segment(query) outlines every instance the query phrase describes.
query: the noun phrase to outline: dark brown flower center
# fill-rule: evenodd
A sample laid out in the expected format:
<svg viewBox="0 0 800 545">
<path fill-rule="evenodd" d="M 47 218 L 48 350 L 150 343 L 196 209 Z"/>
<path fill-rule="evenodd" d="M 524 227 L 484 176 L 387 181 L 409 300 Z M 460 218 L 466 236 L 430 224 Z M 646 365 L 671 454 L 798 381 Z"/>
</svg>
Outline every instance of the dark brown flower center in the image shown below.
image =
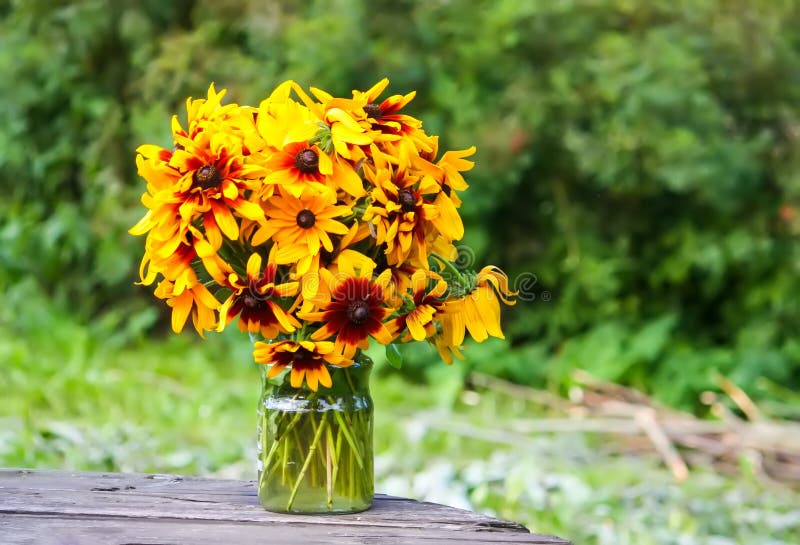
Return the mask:
<svg viewBox="0 0 800 545">
<path fill-rule="evenodd" d="M 410 190 L 404 189 L 399 191 L 398 196 L 398 200 L 401 207 L 403 211 L 407 212 L 411 212 L 415 211 L 416 207 L 416 197 Z"/>
<path fill-rule="evenodd" d="M 304 229 L 308 229 L 314 226 L 315 222 L 315 216 L 313 212 L 307 209 L 304 209 L 297 214 L 296 218 L 296 222 L 298 226 Z"/>
<path fill-rule="evenodd" d="M 364 324 L 369 317 L 370 313 L 369 305 L 364 300 L 357 300 L 359 301 L 354 301 L 349 304 L 346 311 L 347 317 L 350 322 L 359 325 Z"/>
<path fill-rule="evenodd" d="M 203 189 L 208 189 L 217 187 L 221 184 L 223 177 L 217 168 L 213 165 L 205 165 L 194 171 L 193 180 L 194 184 Z"/>
<path fill-rule="evenodd" d="M 250 293 L 247 293 L 243 298 L 243 303 L 247 308 L 252 309 L 256 308 L 260 306 L 261 300 Z"/>
<path fill-rule="evenodd" d="M 292 358 L 294 362 L 306 362 L 313 359 L 313 353 L 307 349 L 303 347 L 299 347 L 294 353 Z"/>
<path fill-rule="evenodd" d="M 379 105 L 372 103 L 368 103 L 362 108 L 368 117 L 375 119 L 381 117 L 383 113 Z"/>
<path fill-rule="evenodd" d="M 295 157 L 295 165 L 297 169 L 304 173 L 309 174 L 318 173 L 319 159 L 317 154 L 314 150 L 306 148 L 297 153 Z"/>
</svg>

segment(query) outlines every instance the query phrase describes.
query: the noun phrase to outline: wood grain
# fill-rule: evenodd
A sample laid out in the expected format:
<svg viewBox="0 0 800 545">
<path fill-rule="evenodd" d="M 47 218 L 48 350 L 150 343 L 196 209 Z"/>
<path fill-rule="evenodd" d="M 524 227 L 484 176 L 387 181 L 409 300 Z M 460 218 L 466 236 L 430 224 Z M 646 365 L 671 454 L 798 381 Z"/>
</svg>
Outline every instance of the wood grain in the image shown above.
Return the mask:
<svg viewBox="0 0 800 545">
<path fill-rule="evenodd" d="M 0 470 L 0 545 L 172 545 L 329 544 L 364 543 L 397 544 L 415 543 L 434 544 L 480 544 L 505 543 L 569 545 L 567 541 L 556 537 L 533 534 L 519 524 L 440 505 L 377 494 L 373 508 L 365 512 L 348 515 L 292 515 L 267 512 L 260 506 L 253 482 L 160 475 L 17 470 Z"/>
</svg>

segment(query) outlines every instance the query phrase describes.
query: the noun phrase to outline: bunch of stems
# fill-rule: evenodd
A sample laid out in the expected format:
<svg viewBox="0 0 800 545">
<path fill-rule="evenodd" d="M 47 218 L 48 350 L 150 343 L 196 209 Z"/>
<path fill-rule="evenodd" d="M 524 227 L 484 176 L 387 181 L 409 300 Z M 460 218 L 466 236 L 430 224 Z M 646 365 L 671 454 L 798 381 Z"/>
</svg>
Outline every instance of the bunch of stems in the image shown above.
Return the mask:
<svg viewBox="0 0 800 545">
<path fill-rule="evenodd" d="M 350 510 L 363 504 L 368 507 L 373 495 L 373 474 L 371 448 L 371 405 L 357 402 L 361 399 L 355 396 L 348 400 L 327 393 L 297 392 L 293 397 L 274 407 L 263 400 L 259 412 L 260 457 L 259 496 L 275 507 L 276 502 L 285 501 L 279 508 L 291 512 L 299 495 L 314 505 L 302 505 L 297 508 L 306 512 L 311 510 L 326 511 Z M 351 394 L 355 391 L 348 369 L 342 369 L 345 380 L 349 383 Z"/>
</svg>

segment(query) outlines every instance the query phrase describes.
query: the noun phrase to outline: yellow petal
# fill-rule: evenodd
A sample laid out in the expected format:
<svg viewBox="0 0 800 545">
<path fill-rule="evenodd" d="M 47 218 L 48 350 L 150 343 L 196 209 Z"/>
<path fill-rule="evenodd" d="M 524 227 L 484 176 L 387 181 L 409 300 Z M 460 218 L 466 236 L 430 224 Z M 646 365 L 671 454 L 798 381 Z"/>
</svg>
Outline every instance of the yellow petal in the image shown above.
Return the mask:
<svg viewBox="0 0 800 545">
<path fill-rule="evenodd" d="M 482 342 L 488 338 L 488 335 L 480 313 L 475 303 L 472 299 L 473 295 L 470 293 L 465 301 L 464 307 L 466 327 L 470 334 L 476 342 Z"/>
<path fill-rule="evenodd" d="M 327 367 L 324 366 L 319 369 L 318 373 L 319 383 L 323 386 L 327 388 L 332 388 L 332 379 L 328 370 Z"/>
<path fill-rule="evenodd" d="M 214 216 L 214 218 L 221 231 L 231 240 L 237 240 L 239 231 L 237 222 L 227 206 L 212 201 L 211 206 Z"/>
<path fill-rule="evenodd" d="M 171 325 L 174 332 L 177 333 L 181 332 L 186 322 L 193 305 L 193 298 L 191 292 L 187 290 L 172 300 L 173 308 L 171 320 Z"/>
<path fill-rule="evenodd" d="M 290 383 L 293 388 L 299 388 L 302 386 L 303 380 L 305 374 L 305 370 L 292 368 L 291 372 Z M 316 391 L 315 387 L 313 390 Z"/>
<path fill-rule="evenodd" d="M 246 274 L 249 279 L 259 279 L 261 276 L 261 268 L 262 260 L 261 256 L 257 253 L 252 253 L 247 262 L 246 269 Z"/>
</svg>

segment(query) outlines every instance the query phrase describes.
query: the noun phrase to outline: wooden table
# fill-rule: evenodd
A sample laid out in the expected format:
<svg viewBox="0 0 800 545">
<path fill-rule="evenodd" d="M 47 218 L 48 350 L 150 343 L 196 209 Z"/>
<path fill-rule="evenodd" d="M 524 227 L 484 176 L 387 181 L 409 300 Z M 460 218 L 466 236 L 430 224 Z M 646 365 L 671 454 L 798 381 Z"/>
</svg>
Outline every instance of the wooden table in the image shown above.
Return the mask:
<svg viewBox="0 0 800 545">
<path fill-rule="evenodd" d="M 521 525 L 450 507 L 377 494 L 373 508 L 359 514 L 306 516 L 269 513 L 260 506 L 253 482 L 184 477 L 169 475 L 95 473 L 0 469 L 0 545 L 221 545 L 312 544 L 336 545 L 352 543 L 401 544 L 487 544 L 496 543 L 570 545 L 558 537 L 531 534 Z"/>
</svg>

